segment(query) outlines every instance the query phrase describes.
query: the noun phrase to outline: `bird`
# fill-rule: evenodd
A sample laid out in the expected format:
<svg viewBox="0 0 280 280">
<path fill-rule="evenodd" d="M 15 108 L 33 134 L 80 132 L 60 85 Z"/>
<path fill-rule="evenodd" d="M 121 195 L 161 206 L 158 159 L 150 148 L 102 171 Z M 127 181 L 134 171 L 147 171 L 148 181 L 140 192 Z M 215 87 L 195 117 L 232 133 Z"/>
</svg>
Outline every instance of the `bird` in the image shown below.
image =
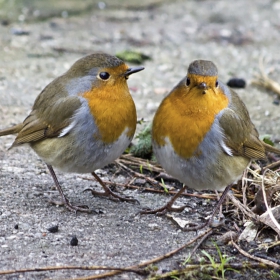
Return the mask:
<svg viewBox="0 0 280 280">
<path fill-rule="evenodd" d="M 212 61 L 206 60 L 195 60 L 189 65 L 187 74 L 172 90 L 163 100 L 156 111 L 152 124 L 152 140 L 153 150 L 157 160 L 167 173 L 184 184 L 174 197 L 164 206 L 158 209 L 143 211 L 141 213 L 155 213 L 166 211 L 182 210 L 185 206 L 178 209 L 172 206 L 177 197 L 188 187 L 195 190 L 215 190 L 224 191 L 213 212 L 212 217 L 220 206 L 231 186 L 241 178 L 246 167 L 250 164 L 251 160 L 266 159 L 266 151 L 280 154 L 280 150 L 260 140 L 258 132 L 250 118 L 247 108 L 236 92 L 220 81 L 218 77 L 218 69 Z M 208 225 L 212 221 L 209 218 Z M 195 229 L 200 229 L 198 225 Z"/>
<path fill-rule="evenodd" d="M 30 113 L 23 122 L 6 129 L 0 130 L 0 136 L 16 134 L 16 138 L 9 149 L 26 144 L 45 162 L 61 197 L 62 203 L 70 211 L 92 212 L 89 207 L 73 205 L 65 196 L 54 171 L 53 167 L 64 172 L 77 173 L 91 173 L 103 188 L 104 192 L 92 191 L 92 194 L 100 195 L 112 198 L 129 201 L 134 199 L 120 196 L 110 190 L 97 175 L 94 171 L 103 167 L 118 158 L 124 151 L 130 143 L 135 133 L 137 119 L 135 104 L 129 91 L 127 80 L 131 74 L 142 71 L 145 67 L 130 67 L 122 60 L 114 56 L 104 53 L 93 53 L 76 61 L 67 72 L 55 79 L 43 89 L 36 99 Z"/>
</svg>

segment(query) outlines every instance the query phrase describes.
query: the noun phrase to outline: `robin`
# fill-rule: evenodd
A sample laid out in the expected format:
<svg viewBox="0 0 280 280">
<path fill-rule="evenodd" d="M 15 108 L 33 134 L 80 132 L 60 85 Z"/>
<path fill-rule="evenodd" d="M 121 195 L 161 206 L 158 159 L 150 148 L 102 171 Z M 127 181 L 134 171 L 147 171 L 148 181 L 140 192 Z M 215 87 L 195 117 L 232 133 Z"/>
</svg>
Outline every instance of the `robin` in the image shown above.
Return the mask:
<svg viewBox="0 0 280 280">
<path fill-rule="evenodd" d="M 91 173 L 104 189 L 104 192 L 97 192 L 92 190 L 92 193 L 122 200 L 134 200 L 130 198 L 124 198 L 111 191 L 93 171 L 103 167 L 113 161 L 121 155 L 132 140 L 136 127 L 136 112 L 135 105 L 128 88 L 127 80 L 130 75 L 145 69 L 141 67 L 129 67 L 121 60 L 113 56 L 102 53 L 96 53 L 84 57 L 75 62 L 69 70 L 46 86 L 36 99 L 31 112 L 23 122 L 8 129 L 0 130 L 0 136 L 13 134 L 17 135 L 10 149 L 27 143 L 46 164 L 62 199 L 62 203 L 70 210 L 74 211 L 91 212 L 88 207 L 72 205 L 65 196 L 54 171 L 53 167 L 65 172 L 86 173 Z"/>
<path fill-rule="evenodd" d="M 224 190 L 212 216 L 221 205 L 230 187 L 239 180 L 252 159 L 266 159 L 266 151 L 280 154 L 279 150 L 265 143 L 259 139 L 259 135 L 250 117 L 245 105 L 234 91 L 221 82 L 218 78 L 218 70 L 213 62 L 204 60 L 196 60 L 189 65 L 188 73 L 161 103 L 155 115 L 152 126 L 153 149 L 158 161 L 167 172 L 186 185 L 161 209 L 146 211 L 141 213 L 154 213 L 166 210 L 175 211 L 172 205 L 178 196 L 188 187 L 197 190 Z"/>
</svg>

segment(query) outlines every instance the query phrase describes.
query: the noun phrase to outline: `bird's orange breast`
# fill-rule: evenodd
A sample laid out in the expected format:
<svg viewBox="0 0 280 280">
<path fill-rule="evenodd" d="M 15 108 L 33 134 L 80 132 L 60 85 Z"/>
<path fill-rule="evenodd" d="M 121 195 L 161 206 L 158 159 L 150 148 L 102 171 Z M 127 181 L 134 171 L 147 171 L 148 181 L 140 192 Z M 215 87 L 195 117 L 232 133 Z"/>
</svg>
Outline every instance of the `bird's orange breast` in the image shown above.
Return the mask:
<svg viewBox="0 0 280 280">
<path fill-rule="evenodd" d="M 117 140 L 127 127 L 128 128 L 127 135 L 130 139 L 133 137 L 136 127 L 136 111 L 134 102 L 129 92 L 128 86 L 124 80 L 123 83 L 117 83 L 112 87 L 105 87 L 101 89 L 93 87 L 90 91 L 84 93 L 82 96 L 87 99 L 91 114 L 93 115 L 93 117 L 101 135 L 101 140 L 107 144 L 112 143 Z M 97 137 L 97 135 L 93 135 L 93 137 Z"/>
<path fill-rule="evenodd" d="M 204 94 L 195 89 L 185 94 L 180 87 L 176 87 L 162 102 L 154 118 L 153 125 L 153 139 L 158 145 L 163 146 L 166 144 L 166 138 L 168 138 L 177 154 L 184 158 L 190 158 L 196 154 L 198 155 L 202 152 L 197 149 L 199 145 L 203 140 L 208 131 L 210 130 L 216 116 L 220 111 L 228 106 L 228 99 L 221 90 L 214 90 L 210 89 Z"/>
</svg>

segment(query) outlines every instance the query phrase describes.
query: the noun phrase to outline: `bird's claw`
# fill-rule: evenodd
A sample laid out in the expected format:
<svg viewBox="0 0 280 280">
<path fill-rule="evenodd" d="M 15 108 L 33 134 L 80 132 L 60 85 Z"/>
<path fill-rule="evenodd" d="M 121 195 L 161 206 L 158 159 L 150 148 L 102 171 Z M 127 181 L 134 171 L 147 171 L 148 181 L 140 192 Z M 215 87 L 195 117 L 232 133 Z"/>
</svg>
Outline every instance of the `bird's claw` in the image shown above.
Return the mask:
<svg viewBox="0 0 280 280">
<path fill-rule="evenodd" d="M 144 209 L 139 212 L 141 214 L 155 214 L 159 216 L 165 215 L 168 212 L 181 212 L 188 206 L 186 205 L 180 207 L 176 207 L 172 206 L 173 203 L 172 201 L 172 204 L 168 203 L 162 207 L 161 208 L 153 209 Z"/>
<path fill-rule="evenodd" d="M 113 192 L 108 188 L 106 188 L 104 192 L 100 192 L 95 190 L 91 188 L 86 188 L 88 189 L 83 190 L 83 192 L 88 191 L 90 191 L 94 197 L 95 196 L 105 197 L 107 198 L 114 201 L 122 201 L 133 202 L 137 202 L 139 205 L 140 203 L 137 199 L 127 196 L 124 197 Z"/>
<path fill-rule="evenodd" d="M 87 205 L 72 205 L 69 201 L 69 200 L 65 198 L 64 200 L 57 200 L 49 199 L 49 202 L 52 204 L 60 206 L 64 206 L 69 210 L 76 213 L 79 212 L 91 213 L 95 212 L 97 213 L 94 209 L 90 209 Z"/>
</svg>

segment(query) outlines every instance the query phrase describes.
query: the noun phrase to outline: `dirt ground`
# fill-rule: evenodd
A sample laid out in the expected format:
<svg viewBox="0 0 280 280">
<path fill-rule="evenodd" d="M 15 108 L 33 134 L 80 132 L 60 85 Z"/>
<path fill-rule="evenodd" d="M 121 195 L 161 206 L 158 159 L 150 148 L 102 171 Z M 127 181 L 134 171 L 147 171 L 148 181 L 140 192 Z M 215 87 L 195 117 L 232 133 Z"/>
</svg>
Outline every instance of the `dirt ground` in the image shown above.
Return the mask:
<svg viewBox="0 0 280 280">
<path fill-rule="evenodd" d="M 21 6 L 11 7 L 0 3 L 1 26 L 0 31 L 0 129 L 20 122 L 26 117 L 36 97 L 49 82 L 66 71 L 75 61 L 86 54 L 98 51 L 114 54 L 126 50 L 138 51 L 152 57 L 143 63 L 145 70 L 131 77 L 128 82 L 137 107 L 138 117 L 150 121 L 161 100 L 184 76 L 191 61 L 200 58 L 211 60 L 217 65 L 221 81 L 227 82 L 232 76 L 246 79 L 247 87 L 237 91 L 247 105 L 252 119 L 261 135 L 268 134 L 275 140 L 280 139 L 280 124 L 279 103 L 275 94 L 251 85 L 251 81 L 258 72 L 260 59 L 264 59 L 264 66 L 274 79 L 278 78 L 280 71 L 280 1 L 273 0 L 197 1 L 158 1 L 154 0 L 132 1 L 86 1 L 78 7 L 75 1 L 59 1 L 56 9 L 37 3 L 46 1 L 23 1 Z M 83 189 L 98 185 L 93 181 L 87 180 L 90 176 L 57 173 L 60 182 L 71 202 L 86 204 L 99 212 L 94 214 L 72 213 L 61 207 L 53 206 L 46 201 L 49 196 L 59 197 L 44 163 L 28 148 L 22 147 L 6 151 L 14 137 L 0 137 L 0 271 L 27 268 L 70 265 L 82 266 L 103 265 L 114 267 L 127 267 L 162 255 L 181 246 L 196 236 L 195 232 L 184 232 L 165 216 L 137 214 L 144 206 L 153 208 L 163 205 L 170 196 L 137 190 L 129 190 L 118 186 L 116 190 L 139 199 L 140 205 L 122 202 L 115 202 L 92 196 Z M 24 273 L 0 276 L 0 279 L 64 279 L 96 274 L 102 271 L 60 270 L 55 271 Z M 184 219 L 189 220 L 210 214 L 215 201 L 182 196 L 176 205 L 186 203 L 190 206 L 180 214 Z M 193 247 L 191 246 L 156 264 L 159 273 L 178 268 L 187 258 Z M 228 279 L 250 279 L 273 279 L 272 268 L 225 273 Z M 131 175 L 124 172 L 118 173 L 115 164 L 96 172 L 104 179 L 119 183 L 125 183 L 132 179 Z M 221 252 L 233 257 L 235 262 L 244 260 L 233 247 L 220 245 Z M 148 277 L 129 273 L 124 273 L 114 279 L 145 279 Z M 214 245 L 209 241 L 201 247 L 215 255 Z M 193 257 L 194 262 L 200 260 L 203 255 L 200 248 Z M 78 237 L 78 246 L 70 246 L 72 236 Z M 58 233 L 50 233 L 47 229 L 58 224 Z M 276 235 L 270 234 L 265 241 L 270 243 Z M 221 233 L 214 234 L 212 240 L 218 240 Z M 261 241 L 257 240 L 250 245 L 256 247 Z M 275 253 L 274 258 L 280 257 Z"/>
</svg>

